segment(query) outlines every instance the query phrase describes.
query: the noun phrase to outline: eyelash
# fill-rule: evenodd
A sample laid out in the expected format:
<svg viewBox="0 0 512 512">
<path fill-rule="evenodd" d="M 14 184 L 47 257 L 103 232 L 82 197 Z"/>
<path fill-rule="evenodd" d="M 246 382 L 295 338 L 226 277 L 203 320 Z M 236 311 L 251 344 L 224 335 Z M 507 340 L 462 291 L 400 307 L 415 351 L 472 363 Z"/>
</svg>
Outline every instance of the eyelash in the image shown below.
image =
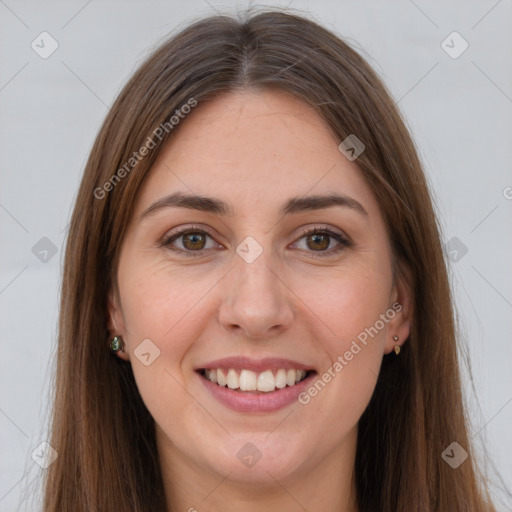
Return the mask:
<svg viewBox="0 0 512 512">
<path fill-rule="evenodd" d="M 309 251 L 313 257 L 323 258 L 331 256 L 339 252 L 344 249 L 353 246 L 352 242 L 342 235 L 327 228 L 312 227 L 304 230 L 298 240 L 300 240 L 306 236 L 319 233 L 322 234 L 326 234 L 330 237 L 335 239 L 339 244 L 335 248 L 322 251 Z M 201 256 L 206 249 L 203 249 L 195 251 L 180 249 L 171 247 L 171 243 L 183 236 L 187 234 L 194 234 L 198 233 L 206 235 L 213 239 L 213 237 L 206 231 L 196 226 L 192 226 L 165 237 L 161 243 L 161 246 L 169 247 L 173 251 L 182 253 L 188 257 L 194 257 Z"/>
</svg>

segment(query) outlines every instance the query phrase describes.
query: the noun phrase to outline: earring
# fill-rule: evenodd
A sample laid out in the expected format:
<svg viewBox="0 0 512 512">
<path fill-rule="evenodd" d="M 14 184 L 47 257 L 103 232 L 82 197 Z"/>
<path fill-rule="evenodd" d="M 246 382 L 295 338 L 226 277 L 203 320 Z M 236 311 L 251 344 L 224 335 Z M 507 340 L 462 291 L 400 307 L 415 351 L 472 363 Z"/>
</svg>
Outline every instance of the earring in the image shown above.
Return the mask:
<svg viewBox="0 0 512 512">
<path fill-rule="evenodd" d="M 395 354 L 398 355 L 400 352 L 400 345 L 396 344 L 394 347 Z M 394 334 L 393 339 L 395 342 L 399 340 L 399 337 L 395 335 Z"/>
<path fill-rule="evenodd" d="M 121 336 L 115 336 L 112 340 L 110 344 L 110 347 L 113 352 L 124 351 L 124 348 Z"/>
</svg>

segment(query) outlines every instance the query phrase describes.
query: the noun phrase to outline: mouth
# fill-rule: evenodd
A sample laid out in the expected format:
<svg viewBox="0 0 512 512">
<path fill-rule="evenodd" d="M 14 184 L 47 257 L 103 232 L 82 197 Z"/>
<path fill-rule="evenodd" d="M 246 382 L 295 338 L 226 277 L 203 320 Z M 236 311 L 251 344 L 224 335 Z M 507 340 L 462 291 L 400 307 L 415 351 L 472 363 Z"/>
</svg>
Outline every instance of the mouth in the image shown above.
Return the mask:
<svg viewBox="0 0 512 512">
<path fill-rule="evenodd" d="M 201 368 L 196 371 L 205 379 L 219 387 L 228 388 L 239 393 L 258 394 L 265 394 L 272 393 L 285 388 L 290 388 L 295 386 L 302 382 L 316 372 L 312 370 L 289 368 L 268 369 L 259 372 L 244 368 Z"/>
<path fill-rule="evenodd" d="M 276 357 L 268 357 L 259 359 L 243 356 L 234 356 L 203 363 L 194 369 L 206 391 L 210 396 L 228 408 L 239 413 L 270 413 L 296 403 L 300 394 L 304 392 L 311 384 L 317 371 L 312 367 L 293 360 Z"/>
</svg>

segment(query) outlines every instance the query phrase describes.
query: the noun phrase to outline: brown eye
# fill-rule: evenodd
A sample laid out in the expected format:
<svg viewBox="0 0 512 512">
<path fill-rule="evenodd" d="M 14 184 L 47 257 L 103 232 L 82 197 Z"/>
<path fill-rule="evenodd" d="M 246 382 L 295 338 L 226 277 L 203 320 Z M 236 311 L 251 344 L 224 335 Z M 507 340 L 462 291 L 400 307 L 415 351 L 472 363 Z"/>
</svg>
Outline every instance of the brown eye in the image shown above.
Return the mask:
<svg viewBox="0 0 512 512">
<path fill-rule="evenodd" d="M 310 249 L 319 250 L 323 251 L 329 247 L 330 243 L 330 236 L 326 234 L 315 233 L 307 236 L 307 245 Z"/>
<path fill-rule="evenodd" d="M 298 244 L 304 240 L 305 247 L 299 247 L 315 257 L 325 257 L 333 255 L 344 249 L 352 246 L 352 242 L 339 233 L 338 233 L 326 228 L 313 227 L 304 231 L 302 236 L 297 243 Z M 332 241 L 335 241 L 334 247 L 330 245 Z"/>
<path fill-rule="evenodd" d="M 162 245 L 167 247 L 175 251 L 180 252 L 186 255 L 201 255 L 203 251 L 215 247 L 212 237 L 207 233 L 198 229 L 189 229 L 187 230 L 183 230 L 167 237 L 163 240 Z M 209 238 L 211 241 L 209 246 L 207 246 Z"/>
<path fill-rule="evenodd" d="M 205 234 L 200 232 L 191 232 L 186 234 L 182 235 L 183 241 L 183 245 L 186 249 L 191 250 L 199 250 L 204 248 L 205 242 Z"/>
<path fill-rule="evenodd" d="M 352 242 L 344 236 L 327 228 L 320 228 L 316 227 L 305 230 L 302 236 L 296 244 L 302 243 L 306 247 L 298 247 L 314 257 L 324 257 L 331 256 L 348 247 L 352 247 Z M 217 247 L 212 236 L 200 229 L 190 229 L 190 228 L 170 235 L 161 242 L 161 246 L 165 246 L 174 251 L 187 256 L 201 256 L 207 249 L 211 249 Z M 210 246 L 208 246 L 208 239 L 210 239 Z M 334 240 L 335 244 L 331 244 Z"/>
</svg>

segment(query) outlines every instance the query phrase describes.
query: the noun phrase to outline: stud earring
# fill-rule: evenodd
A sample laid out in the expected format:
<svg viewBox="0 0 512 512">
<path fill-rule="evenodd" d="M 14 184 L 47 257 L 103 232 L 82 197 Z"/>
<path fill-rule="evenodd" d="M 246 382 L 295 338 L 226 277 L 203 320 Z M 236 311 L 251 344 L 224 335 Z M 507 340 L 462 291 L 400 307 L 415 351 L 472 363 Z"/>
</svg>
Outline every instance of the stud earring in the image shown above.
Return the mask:
<svg viewBox="0 0 512 512">
<path fill-rule="evenodd" d="M 124 348 L 121 336 L 115 336 L 112 340 L 110 344 L 110 347 L 113 352 L 124 351 Z"/>
<path fill-rule="evenodd" d="M 396 344 L 394 347 L 395 354 L 398 355 L 400 352 L 400 345 Z M 395 342 L 399 340 L 399 337 L 395 335 L 394 334 L 393 339 Z"/>
</svg>

